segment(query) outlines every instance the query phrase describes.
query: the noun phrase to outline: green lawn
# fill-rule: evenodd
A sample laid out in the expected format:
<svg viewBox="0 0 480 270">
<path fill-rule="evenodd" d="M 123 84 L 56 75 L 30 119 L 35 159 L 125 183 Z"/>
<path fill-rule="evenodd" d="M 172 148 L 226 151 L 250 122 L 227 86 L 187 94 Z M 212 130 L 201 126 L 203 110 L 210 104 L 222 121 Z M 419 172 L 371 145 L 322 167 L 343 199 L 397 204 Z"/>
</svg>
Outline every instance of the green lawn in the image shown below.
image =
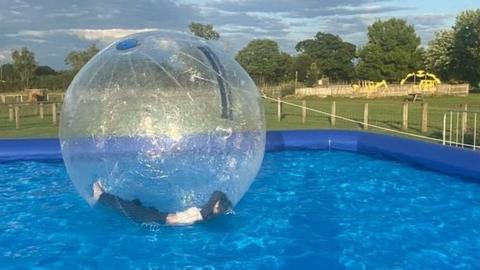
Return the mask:
<svg viewBox="0 0 480 270">
<path fill-rule="evenodd" d="M 362 99 L 340 98 L 306 98 L 307 106 L 308 107 L 327 112 L 331 111 L 332 100 L 336 100 L 336 114 L 342 116 L 363 122 L 364 104 L 369 103 L 369 123 L 383 127 L 397 130 L 401 130 L 402 122 L 402 109 L 403 97 L 397 98 Z M 278 121 L 277 116 L 277 103 L 274 101 L 265 101 L 265 107 L 268 129 L 274 130 L 293 129 L 332 128 L 329 117 L 320 115 L 313 112 L 307 111 L 307 120 L 305 124 L 301 124 L 301 109 L 287 105 L 283 105 L 283 116 L 282 121 Z M 436 97 L 429 97 L 424 101 L 428 103 L 428 131 L 423 135 L 441 138 L 442 134 L 443 120 L 444 113 L 452 109 L 460 109 L 461 104 L 468 104 L 468 110 L 480 112 L 480 94 L 471 94 L 466 97 L 450 97 L 446 96 Z M 409 104 L 409 127 L 406 131 L 412 133 L 421 134 L 420 130 L 421 126 L 421 102 L 410 103 Z M 337 119 L 335 128 L 350 129 L 362 129 L 361 125 Z M 473 113 L 468 115 L 468 123 L 469 131 L 473 126 Z M 303 101 L 294 99 L 287 99 L 286 101 L 300 105 Z M 479 115 L 478 123 L 480 126 L 480 113 Z M 456 120 L 454 113 L 454 124 Z"/>
<path fill-rule="evenodd" d="M 356 99 L 346 98 L 306 98 L 307 106 L 321 111 L 330 112 L 332 101 L 335 100 L 337 115 L 363 121 L 364 104 L 369 102 L 369 123 L 388 128 L 400 130 L 402 122 L 402 106 L 403 98 Z M 45 118 L 41 120 L 34 105 L 21 107 L 20 129 L 15 129 L 15 121 L 9 121 L 8 108 L 5 104 L 0 104 L 0 138 L 55 137 L 58 132 L 58 126 L 52 123 L 51 105 L 45 105 Z M 334 128 L 349 129 L 362 129 L 361 125 L 337 119 L 335 128 L 331 126 L 329 117 L 308 111 L 306 124 L 301 124 L 301 109 L 287 105 L 283 105 L 283 116 L 280 122 L 277 118 L 277 103 L 268 100 L 264 100 L 267 129 L 272 130 L 301 129 Z M 428 124 L 428 132 L 423 135 L 441 138 L 444 113 L 451 109 L 458 109 L 460 104 L 468 104 L 470 110 L 480 112 L 480 94 L 471 94 L 467 97 L 428 97 L 425 101 L 429 103 Z M 421 102 L 409 103 L 409 127 L 408 132 L 420 134 L 421 116 Z M 468 123 L 470 133 L 473 126 L 473 114 L 469 114 Z M 290 98 L 284 100 L 301 105 L 302 100 Z M 480 127 L 480 113 L 478 123 Z"/>
</svg>

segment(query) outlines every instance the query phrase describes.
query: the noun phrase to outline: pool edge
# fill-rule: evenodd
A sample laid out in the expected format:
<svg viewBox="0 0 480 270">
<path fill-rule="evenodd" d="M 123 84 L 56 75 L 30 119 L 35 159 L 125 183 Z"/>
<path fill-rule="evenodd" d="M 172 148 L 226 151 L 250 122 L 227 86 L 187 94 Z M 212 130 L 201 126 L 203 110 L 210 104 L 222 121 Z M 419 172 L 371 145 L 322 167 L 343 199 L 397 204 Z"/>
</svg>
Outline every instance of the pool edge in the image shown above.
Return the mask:
<svg viewBox="0 0 480 270">
<path fill-rule="evenodd" d="M 398 160 L 410 162 L 436 171 L 480 180 L 480 152 L 460 148 L 445 146 L 439 144 L 393 136 L 362 131 L 334 130 L 301 130 L 267 131 L 266 151 L 277 151 L 297 149 L 322 150 L 338 150 L 355 152 L 372 155 L 381 155 Z M 0 139 L 0 162 L 24 160 L 61 160 L 60 144 L 58 139 L 49 138 L 47 139 Z"/>
</svg>

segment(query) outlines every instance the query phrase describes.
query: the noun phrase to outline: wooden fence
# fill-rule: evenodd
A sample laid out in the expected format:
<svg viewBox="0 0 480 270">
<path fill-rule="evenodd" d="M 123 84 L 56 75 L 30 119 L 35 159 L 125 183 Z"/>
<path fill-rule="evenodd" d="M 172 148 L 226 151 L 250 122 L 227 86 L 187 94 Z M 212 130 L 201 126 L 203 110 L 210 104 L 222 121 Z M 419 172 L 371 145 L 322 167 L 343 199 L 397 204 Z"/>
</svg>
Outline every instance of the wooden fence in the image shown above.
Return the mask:
<svg viewBox="0 0 480 270">
<path fill-rule="evenodd" d="M 19 93 L 8 93 L 0 94 L 0 104 L 17 103 L 23 103 L 28 101 L 28 93 L 21 92 Z M 50 102 L 54 101 L 63 102 L 65 95 L 66 94 L 62 92 L 58 93 L 53 92 L 55 93 L 47 93 L 45 97 L 45 102 Z"/>
<path fill-rule="evenodd" d="M 424 133 L 428 132 L 429 126 L 429 114 L 428 103 L 425 102 L 420 104 L 420 132 Z M 329 118 L 331 127 L 336 127 L 337 118 L 342 119 L 346 118 L 337 114 L 337 105 L 336 101 L 332 101 L 331 106 L 330 112 L 323 111 L 323 116 L 328 115 L 327 117 Z M 399 121 L 401 124 L 401 129 L 406 130 L 409 128 L 409 104 L 413 104 L 408 102 L 403 102 L 401 106 L 401 121 Z M 359 120 L 349 120 L 355 121 L 359 124 L 366 130 L 369 126 L 373 126 L 369 122 L 370 120 L 369 111 L 369 103 L 363 103 L 363 115 L 359 117 Z M 276 113 L 277 117 L 277 121 L 281 122 L 284 118 L 284 101 L 280 98 L 276 98 L 277 107 Z M 301 117 L 299 119 L 303 125 L 307 122 L 307 100 L 302 100 L 301 106 L 297 105 L 301 110 Z"/>
<path fill-rule="evenodd" d="M 36 116 L 37 114 L 39 119 L 45 119 L 46 114 L 45 112 L 47 107 L 51 113 L 49 113 L 51 120 L 52 125 L 57 125 L 60 113 L 61 103 L 51 102 L 40 102 L 36 103 L 17 103 L 5 105 L 0 105 L 1 106 L 8 106 L 8 121 L 15 121 L 15 128 L 18 129 L 21 127 L 22 119 L 22 108 L 27 108 L 31 110 L 32 106 L 34 110 Z"/>
<path fill-rule="evenodd" d="M 385 97 L 406 96 L 415 93 L 421 93 L 424 95 L 443 95 L 464 96 L 468 95 L 469 89 L 469 84 L 463 84 L 453 85 L 449 84 L 442 84 L 429 90 L 422 90 L 412 85 L 389 85 L 388 89 L 386 88 L 373 89 L 363 88 L 354 89 L 349 85 L 331 85 L 328 87 L 302 88 L 295 89 L 295 95 L 300 97 L 309 96 L 328 97 L 326 96 L 339 97 Z"/>
</svg>

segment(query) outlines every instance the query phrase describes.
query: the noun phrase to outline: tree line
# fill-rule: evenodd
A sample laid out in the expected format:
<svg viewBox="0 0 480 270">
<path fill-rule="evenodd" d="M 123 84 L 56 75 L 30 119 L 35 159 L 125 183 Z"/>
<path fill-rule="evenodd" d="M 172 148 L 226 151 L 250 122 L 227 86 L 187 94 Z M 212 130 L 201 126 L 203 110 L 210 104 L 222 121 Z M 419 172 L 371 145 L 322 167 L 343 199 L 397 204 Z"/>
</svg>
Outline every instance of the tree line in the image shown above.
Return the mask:
<svg viewBox="0 0 480 270">
<path fill-rule="evenodd" d="M 57 71 L 48 66 L 40 66 L 35 59 L 35 54 L 26 47 L 17 50 L 13 50 L 11 54 L 12 62 L 0 66 L 0 91 L 6 91 L 26 89 L 31 88 L 35 88 L 55 90 L 65 90 L 73 79 L 75 75 L 88 60 L 94 56 L 100 50 L 94 45 L 90 45 L 86 50 L 80 51 L 73 51 L 69 53 L 65 59 L 65 63 L 70 66 L 70 70 L 65 70 Z"/>
<path fill-rule="evenodd" d="M 298 42 L 295 47 L 297 54 L 291 55 L 282 51 L 277 42 L 267 39 L 257 39 L 250 42 L 238 52 L 235 58 L 246 70 L 257 84 L 277 84 L 285 82 L 297 81 L 309 86 L 316 84 L 319 79 L 326 78 L 334 82 L 351 82 L 359 80 L 398 82 L 408 73 L 421 69 L 437 74 L 444 82 L 467 82 L 478 88 L 480 81 L 480 9 L 464 11 L 458 15 L 454 24 L 451 28 L 437 32 L 426 48 L 420 46 L 421 41 L 413 25 L 409 25 L 405 20 L 394 18 L 386 20 L 378 20 L 368 27 L 366 44 L 358 48 L 353 44 L 345 41 L 337 35 L 319 31 L 314 37 Z M 57 71 L 47 66 L 38 65 L 34 53 L 25 48 L 11 51 L 12 62 L 0 66 L 0 91 L 30 88 L 66 89 L 75 75 L 99 50 L 94 44 L 83 50 L 70 52 L 65 59 L 65 63 L 71 68 L 67 70 Z M 213 25 L 192 22 L 189 26 L 190 33 L 209 40 L 220 39 L 220 34 L 214 30 Z"/>
<path fill-rule="evenodd" d="M 34 52 L 25 47 L 11 51 L 12 63 L 0 65 L 0 91 L 6 91 L 19 90 L 31 88 L 35 88 L 55 90 L 66 90 L 76 74 L 99 50 L 94 43 L 84 50 L 74 51 L 70 52 L 66 57 L 64 61 L 71 69 L 57 71 L 48 66 L 40 66 L 36 60 Z M 192 22 L 189 27 L 191 33 L 206 39 L 213 40 L 220 38 L 219 33 L 214 30 L 212 24 L 204 24 Z"/>
<path fill-rule="evenodd" d="M 358 48 L 354 45 L 341 39 L 338 35 L 329 33 L 319 32 L 312 38 L 298 42 L 295 48 L 297 54 L 291 55 L 281 51 L 276 41 L 265 39 L 253 40 L 244 48 L 239 51 L 236 57 L 237 61 L 245 68 L 256 82 L 260 84 L 275 84 L 283 82 L 296 80 L 310 86 L 315 84 L 321 78 L 327 78 L 331 81 L 342 82 L 350 82 L 358 80 L 364 80 L 398 82 L 409 73 L 420 69 L 436 74 L 444 81 L 453 83 L 462 82 L 467 82 L 475 87 L 479 87 L 480 79 L 480 9 L 464 11 L 457 16 L 455 23 L 451 28 L 436 33 L 426 48 L 422 47 L 420 38 L 417 34 L 413 25 L 409 25 L 405 20 L 394 18 L 386 20 L 378 20 L 368 27 L 367 37 L 369 41 L 363 46 Z"/>
</svg>

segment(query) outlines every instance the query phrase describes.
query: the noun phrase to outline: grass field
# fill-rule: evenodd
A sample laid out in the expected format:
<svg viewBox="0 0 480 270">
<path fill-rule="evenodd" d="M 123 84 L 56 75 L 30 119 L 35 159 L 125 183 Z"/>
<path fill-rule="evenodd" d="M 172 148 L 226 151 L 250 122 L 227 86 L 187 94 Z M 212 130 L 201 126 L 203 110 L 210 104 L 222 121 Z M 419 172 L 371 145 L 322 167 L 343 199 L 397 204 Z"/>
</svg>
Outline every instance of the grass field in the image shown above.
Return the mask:
<svg viewBox="0 0 480 270">
<path fill-rule="evenodd" d="M 402 126 L 402 105 L 404 98 L 401 97 L 397 98 L 362 99 L 340 98 L 326 98 L 322 99 L 318 98 L 306 98 L 307 107 L 316 109 L 327 112 L 331 112 L 331 104 L 335 99 L 336 105 L 336 113 L 337 115 L 363 122 L 364 104 L 369 103 L 369 124 L 375 125 L 396 130 L 401 130 Z M 428 103 L 428 131 L 422 135 L 438 138 L 441 138 L 442 134 L 444 113 L 450 110 L 459 110 L 463 104 L 467 104 L 469 111 L 474 111 L 479 112 L 478 124 L 480 127 L 480 94 L 472 94 L 466 97 L 450 97 L 446 96 L 436 97 L 429 97 L 424 101 Z M 302 114 L 301 109 L 287 105 L 283 106 L 283 116 L 282 121 L 278 121 L 277 116 L 277 103 L 273 101 L 265 101 L 265 107 L 268 129 L 274 130 L 293 129 L 333 128 L 330 123 L 330 118 L 313 112 L 307 111 L 307 119 L 305 124 L 301 123 Z M 410 103 L 409 104 L 409 129 L 404 131 L 421 135 L 421 102 Z M 337 119 L 336 124 L 334 128 L 349 129 L 362 129 L 361 125 Z M 473 126 L 473 121 L 474 113 L 468 114 L 468 123 L 469 131 Z M 301 100 L 290 99 L 285 101 L 301 105 Z M 454 113 L 454 125 L 456 121 Z"/>
<path fill-rule="evenodd" d="M 403 98 L 358 99 L 342 98 L 306 98 L 307 107 L 327 112 L 331 111 L 332 100 L 336 100 L 336 115 L 363 121 L 364 104 L 369 102 L 369 123 L 375 125 L 397 130 L 401 130 L 402 120 L 402 108 Z M 0 138 L 9 138 L 48 137 L 56 137 L 58 133 L 58 125 L 52 124 L 52 112 L 50 104 L 45 106 L 45 119 L 40 119 L 36 105 L 21 106 L 20 129 L 15 129 L 15 121 L 9 121 L 8 107 L 0 103 Z M 361 125 L 337 119 L 335 127 L 332 127 L 328 116 L 308 111 L 306 123 L 301 123 L 302 113 L 301 109 L 284 104 L 283 108 L 282 121 L 277 120 L 277 102 L 264 100 L 264 104 L 268 130 L 305 129 L 330 128 L 351 129 L 362 129 Z M 428 131 L 424 135 L 441 139 L 444 113 L 452 109 L 460 109 L 460 104 L 468 104 L 469 110 L 480 112 L 480 94 L 471 94 L 466 97 L 452 97 L 446 96 L 425 98 L 429 105 L 428 120 Z M 421 118 L 421 102 L 409 103 L 409 128 L 407 132 L 420 134 Z M 302 100 L 291 98 L 284 100 L 301 106 Z M 473 126 L 473 114 L 469 114 L 468 125 L 470 132 Z M 478 124 L 480 127 L 480 114 L 479 114 Z"/>
</svg>

